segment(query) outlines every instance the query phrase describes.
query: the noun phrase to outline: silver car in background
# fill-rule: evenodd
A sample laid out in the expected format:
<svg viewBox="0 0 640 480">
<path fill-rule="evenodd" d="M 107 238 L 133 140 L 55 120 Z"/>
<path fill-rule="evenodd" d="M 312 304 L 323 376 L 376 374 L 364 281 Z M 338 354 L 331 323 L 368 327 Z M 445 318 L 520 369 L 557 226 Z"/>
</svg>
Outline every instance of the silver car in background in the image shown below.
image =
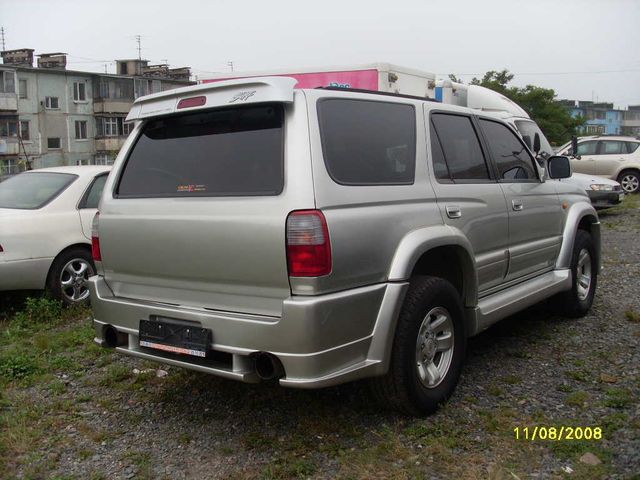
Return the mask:
<svg viewBox="0 0 640 480">
<path fill-rule="evenodd" d="M 104 166 L 78 166 L 47 168 L 25 172 L 14 176 L 0 183 L 0 291 L 15 290 L 39 290 L 48 289 L 54 297 L 70 304 L 88 301 L 87 279 L 96 272 L 91 253 L 91 225 L 110 167 Z"/>
</svg>

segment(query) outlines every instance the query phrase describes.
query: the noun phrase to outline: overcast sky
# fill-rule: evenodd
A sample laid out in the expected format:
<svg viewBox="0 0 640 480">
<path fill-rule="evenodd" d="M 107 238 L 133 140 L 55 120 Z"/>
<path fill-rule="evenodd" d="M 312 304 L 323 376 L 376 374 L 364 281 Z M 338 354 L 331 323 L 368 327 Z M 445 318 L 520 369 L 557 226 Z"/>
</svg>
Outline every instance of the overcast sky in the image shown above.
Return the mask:
<svg viewBox="0 0 640 480">
<path fill-rule="evenodd" d="M 559 98 L 607 101 L 622 107 L 640 103 L 640 0 L 389 0 L 385 1 L 223 0 L 196 1 L 192 0 L 0 0 L 0 26 L 5 28 L 6 49 L 33 48 L 36 54 L 61 51 L 69 54 L 68 69 L 99 71 L 115 72 L 114 58 L 138 58 L 136 35 L 141 35 L 142 56 L 154 63 L 168 62 L 172 67 L 191 66 L 195 75 L 231 70 L 227 63 L 232 61 L 235 71 L 346 65 L 386 62 L 436 73 L 441 77 L 453 72 L 466 81 L 489 70 L 509 69 L 515 76 L 513 85 L 533 84 L 555 89 Z"/>
</svg>

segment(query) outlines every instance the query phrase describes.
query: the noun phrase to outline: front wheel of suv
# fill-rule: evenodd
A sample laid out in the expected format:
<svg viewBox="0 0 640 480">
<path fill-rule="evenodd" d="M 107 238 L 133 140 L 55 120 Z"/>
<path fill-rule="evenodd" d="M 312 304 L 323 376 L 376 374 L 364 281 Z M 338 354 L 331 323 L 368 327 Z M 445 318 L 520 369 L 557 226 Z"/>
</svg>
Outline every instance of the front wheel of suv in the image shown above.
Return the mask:
<svg viewBox="0 0 640 480">
<path fill-rule="evenodd" d="M 466 345 L 463 310 L 460 295 L 453 285 L 444 279 L 427 276 L 421 276 L 413 278 L 397 323 L 393 344 L 389 369 L 386 375 L 371 380 L 371 385 L 374 395 L 383 403 L 392 408 L 411 415 L 422 416 L 431 413 L 447 400 L 456 386 L 464 361 Z"/>
<path fill-rule="evenodd" d="M 640 174 L 639 172 L 627 170 L 622 172 L 618 177 L 618 181 L 621 185 L 622 188 L 625 193 L 637 193 L 640 188 Z"/>
<path fill-rule="evenodd" d="M 554 309 L 558 314 L 569 317 L 575 318 L 584 316 L 590 309 L 594 300 L 597 283 L 597 260 L 596 253 L 591 236 L 586 230 L 578 230 L 576 234 L 572 256 L 571 264 L 572 286 L 571 290 L 558 294 L 553 300 Z"/>
</svg>

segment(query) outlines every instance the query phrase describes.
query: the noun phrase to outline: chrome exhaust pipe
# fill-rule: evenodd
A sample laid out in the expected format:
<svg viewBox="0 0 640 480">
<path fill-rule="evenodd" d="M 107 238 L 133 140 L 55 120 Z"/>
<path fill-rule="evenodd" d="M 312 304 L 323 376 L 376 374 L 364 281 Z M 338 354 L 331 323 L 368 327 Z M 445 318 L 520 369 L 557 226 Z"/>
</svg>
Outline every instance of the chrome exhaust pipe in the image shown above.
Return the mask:
<svg viewBox="0 0 640 480">
<path fill-rule="evenodd" d="M 275 355 L 265 352 L 258 352 L 254 357 L 254 366 L 256 373 L 261 380 L 270 380 L 284 376 L 284 368 L 280 360 Z"/>
</svg>

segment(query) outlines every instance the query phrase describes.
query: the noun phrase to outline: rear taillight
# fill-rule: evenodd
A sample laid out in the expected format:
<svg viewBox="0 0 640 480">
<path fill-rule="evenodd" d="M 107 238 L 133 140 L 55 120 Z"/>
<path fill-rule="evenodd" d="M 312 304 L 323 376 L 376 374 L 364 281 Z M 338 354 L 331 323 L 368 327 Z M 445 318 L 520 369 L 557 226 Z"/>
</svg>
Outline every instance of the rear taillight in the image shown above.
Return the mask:
<svg viewBox="0 0 640 480">
<path fill-rule="evenodd" d="M 328 229 L 325 217 L 320 210 L 302 210 L 291 212 L 288 217 L 286 224 L 287 257 L 289 276 L 298 277 L 313 277 L 326 275 L 330 273 L 332 269 L 331 247 Z"/>
<path fill-rule="evenodd" d="M 91 242 L 92 244 L 92 256 L 94 261 L 101 261 L 101 255 L 99 237 L 98 230 L 99 216 L 99 212 L 97 212 L 93 219 L 92 224 Z"/>
</svg>

